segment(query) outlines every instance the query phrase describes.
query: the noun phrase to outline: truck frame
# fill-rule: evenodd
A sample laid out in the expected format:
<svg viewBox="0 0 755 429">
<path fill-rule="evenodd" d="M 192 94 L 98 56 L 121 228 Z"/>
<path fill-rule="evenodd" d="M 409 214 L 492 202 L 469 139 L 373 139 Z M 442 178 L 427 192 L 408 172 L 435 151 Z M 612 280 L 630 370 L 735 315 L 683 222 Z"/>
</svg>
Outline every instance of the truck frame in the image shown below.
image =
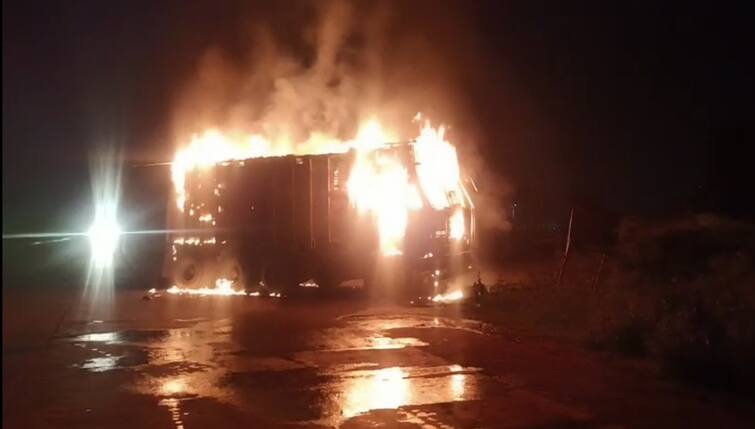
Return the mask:
<svg viewBox="0 0 755 429">
<path fill-rule="evenodd" d="M 474 205 L 467 189 L 472 182 L 461 183 L 461 205 L 442 210 L 434 210 L 423 195 L 423 208 L 409 213 L 401 256 L 386 257 L 380 253 L 377 228 L 373 218 L 357 211 L 348 198 L 347 182 L 357 154 L 353 149 L 345 153 L 313 155 L 292 155 L 228 161 L 190 171 L 185 178 L 186 200 L 182 211 L 171 201 L 168 217 L 169 230 L 176 231 L 168 236 L 163 274 L 171 283 L 182 288 L 210 287 L 220 278 L 250 289 L 265 287 L 286 289 L 298 286 L 334 287 L 346 280 L 361 279 L 368 288 L 389 281 L 401 284 L 393 287 L 408 291 L 413 286 L 427 285 L 430 273 L 449 275 L 472 269 L 475 261 L 475 226 Z M 402 143 L 378 149 L 402 160 L 411 181 L 417 182 L 416 167 L 412 144 Z M 464 218 L 464 237 L 450 238 L 450 223 L 454 210 L 461 210 Z M 382 277 L 387 262 L 394 272 L 390 280 Z"/>
</svg>

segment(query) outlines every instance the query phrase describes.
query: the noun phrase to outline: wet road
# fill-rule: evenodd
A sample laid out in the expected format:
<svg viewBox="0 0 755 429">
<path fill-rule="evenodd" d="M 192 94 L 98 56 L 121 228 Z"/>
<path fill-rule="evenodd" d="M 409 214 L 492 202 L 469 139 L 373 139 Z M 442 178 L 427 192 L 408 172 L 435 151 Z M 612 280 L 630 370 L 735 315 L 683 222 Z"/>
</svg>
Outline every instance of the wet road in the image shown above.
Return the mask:
<svg viewBox="0 0 755 429">
<path fill-rule="evenodd" d="M 144 301 L 140 292 L 117 293 L 107 315 L 88 312 L 72 297 L 37 299 L 15 297 L 13 305 L 5 303 L 3 347 L 3 419 L 6 427 L 104 427 L 185 429 L 211 427 L 413 427 L 426 428 L 539 427 L 747 427 L 753 422 L 718 398 L 704 398 L 660 381 L 644 366 L 550 342 L 514 335 L 501 328 L 462 318 L 460 307 L 424 308 L 372 304 L 360 299 L 305 300 L 259 299 L 248 297 L 165 297 Z"/>
</svg>

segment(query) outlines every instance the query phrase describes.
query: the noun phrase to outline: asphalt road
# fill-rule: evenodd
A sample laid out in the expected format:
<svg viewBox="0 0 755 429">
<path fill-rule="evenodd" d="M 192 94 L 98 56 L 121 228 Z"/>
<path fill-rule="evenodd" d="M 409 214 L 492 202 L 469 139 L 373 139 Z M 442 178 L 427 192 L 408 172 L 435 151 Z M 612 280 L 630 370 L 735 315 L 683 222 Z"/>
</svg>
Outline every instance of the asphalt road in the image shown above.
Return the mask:
<svg viewBox="0 0 755 429">
<path fill-rule="evenodd" d="M 263 299 L 251 297 L 189 297 L 167 296 L 145 301 L 138 290 L 116 293 L 110 306 L 96 306 L 94 312 L 76 293 L 57 290 L 3 290 L 3 426 L 11 428 L 64 427 L 103 428 L 310 427 L 490 428 L 495 427 L 753 427 L 749 415 L 722 397 L 694 392 L 659 380 L 650 366 L 588 351 L 573 346 L 507 333 L 506 329 L 463 318 L 459 306 L 425 308 L 380 304 L 358 298 L 302 299 Z"/>
</svg>

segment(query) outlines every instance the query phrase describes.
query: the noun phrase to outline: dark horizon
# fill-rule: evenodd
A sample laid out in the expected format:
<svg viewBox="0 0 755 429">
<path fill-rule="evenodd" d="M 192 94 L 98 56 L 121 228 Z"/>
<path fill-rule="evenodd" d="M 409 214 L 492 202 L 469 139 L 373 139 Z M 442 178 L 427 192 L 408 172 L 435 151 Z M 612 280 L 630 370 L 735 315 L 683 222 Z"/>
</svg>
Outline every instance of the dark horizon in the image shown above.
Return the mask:
<svg viewBox="0 0 755 429">
<path fill-rule="evenodd" d="M 439 79 L 452 82 L 457 117 L 440 117 L 470 138 L 495 179 L 484 182 L 489 187 L 504 184 L 514 192 L 500 197 L 557 212 L 575 203 L 588 203 L 620 213 L 658 216 L 707 211 L 747 218 L 753 214 L 747 197 L 752 177 L 747 148 L 752 131 L 752 74 L 749 66 L 750 30 L 746 12 L 720 6 L 714 11 L 701 7 L 646 4 L 626 6 L 586 4 L 576 8 L 551 4 L 501 5 L 497 2 L 443 2 L 414 2 L 390 7 L 398 33 L 424 40 L 438 59 L 434 66 L 407 64 L 404 57 L 384 59 L 393 69 L 401 67 L 434 76 L 438 63 L 446 69 Z M 35 229 L 65 228 L 77 222 L 69 217 L 89 201 L 89 158 L 95 145 L 114 144 L 123 147 L 128 162 L 165 160 L 173 150 L 169 129 L 173 102 L 205 50 L 217 46 L 229 56 L 245 49 L 241 31 L 247 18 L 276 20 L 284 25 L 311 20 L 305 1 L 264 6 L 231 1 L 220 8 L 208 1 L 188 6 L 181 2 L 125 2 L 116 4 L 45 2 L 33 4 L 12 1 L 3 3 L 3 228 L 6 233 Z"/>
</svg>

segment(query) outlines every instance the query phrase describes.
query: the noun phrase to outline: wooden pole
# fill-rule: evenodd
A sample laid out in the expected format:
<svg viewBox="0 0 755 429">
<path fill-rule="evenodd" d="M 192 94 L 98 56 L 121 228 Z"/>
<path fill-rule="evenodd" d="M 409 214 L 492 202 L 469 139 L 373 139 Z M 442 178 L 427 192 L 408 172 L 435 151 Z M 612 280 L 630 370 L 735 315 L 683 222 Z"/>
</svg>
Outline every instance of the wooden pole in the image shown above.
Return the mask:
<svg viewBox="0 0 755 429">
<path fill-rule="evenodd" d="M 572 231 L 574 216 L 574 208 L 571 207 L 568 227 L 567 236 L 564 252 L 557 280 L 557 287 L 561 287 L 565 270 L 566 265 L 570 254 L 571 241 L 572 237 Z"/>
</svg>

